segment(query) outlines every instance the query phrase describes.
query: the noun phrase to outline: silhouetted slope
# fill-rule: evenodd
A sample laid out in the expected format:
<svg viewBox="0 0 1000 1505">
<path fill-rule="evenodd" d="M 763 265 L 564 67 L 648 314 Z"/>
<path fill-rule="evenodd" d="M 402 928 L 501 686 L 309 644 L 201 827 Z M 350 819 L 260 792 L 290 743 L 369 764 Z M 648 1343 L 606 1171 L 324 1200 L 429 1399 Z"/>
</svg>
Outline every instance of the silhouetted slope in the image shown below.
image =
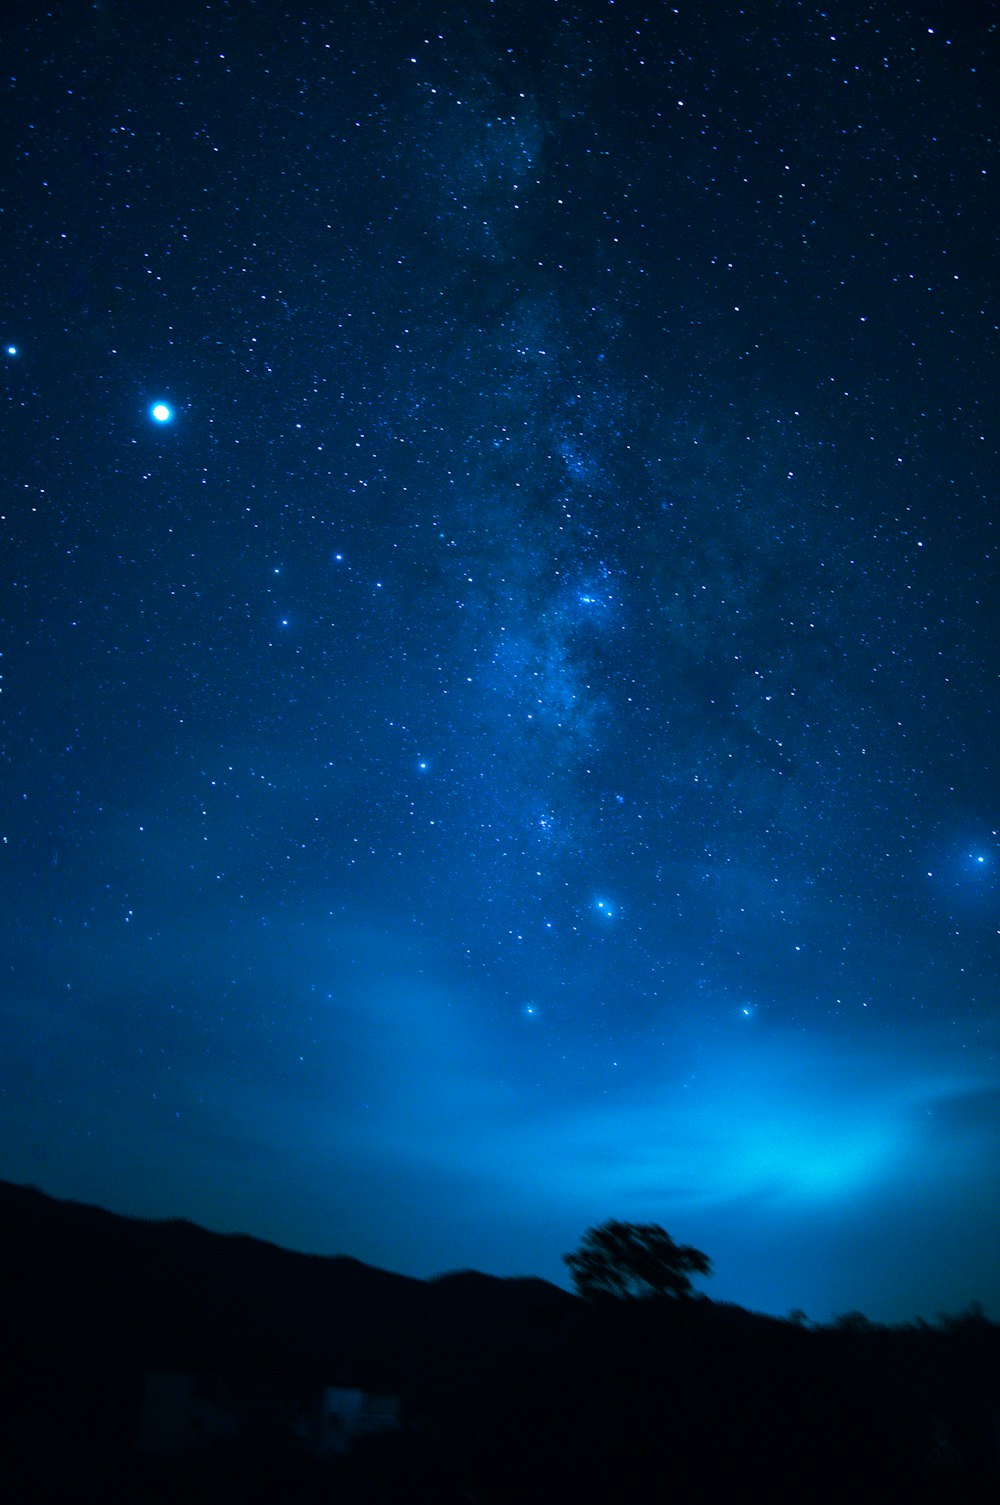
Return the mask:
<svg viewBox="0 0 1000 1505">
<path fill-rule="evenodd" d="M 349 1258 L 297 1254 L 249 1237 L 218 1235 L 183 1221 L 143 1222 L 75 1203 L 59 1202 L 33 1189 L 0 1183 L 0 1248 L 7 1290 L 19 1293 L 10 1320 L 27 1349 L 44 1346 L 65 1354 L 102 1352 L 134 1367 L 285 1367 L 324 1381 L 342 1380 L 395 1391 L 476 1383 L 502 1358 L 576 1306 L 574 1297 L 538 1279 L 506 1280 L 478 1274 L 453 1275 L 426 1282 L 380 1270 Z"/>
<path fill-rule="evenodd" d="M 772 1500 L 939 1498 L 952 1502 L 1000 1498 L 1000 1329 L 978 1314 L 891 1329 L 860 1322 L 813 1330 L 711 1301 L 606 1301 L 590 1306 L 539 1279 L 501 1280 L 468 1270 L 424 1282 L 369 1267 L 353 1259 L 303 1256 L 251 1238 L 216 1235 L 184 1222 L 141 1222 L 0 1183 L 0 1260 L 3 1278 L 3 1370 L 15 1398 L 3 1412 L 2 1477 L 34 1477 L 47 1501 L 55 1482 L 101 1480 L 103 1499 L 293 1499 L 480 1501 L 481 1505 L 651 1498 L 716 1500 L 750 1488 Z M 307 1461 L 276 1453 L 266 1468 L 258 1457 L 198 1462 L 166 1482 L 130 1460 L 142 1371 L 167 1367 L 260 1377 L 270 1385 L 341 1382 L 401 1394 L 412 1429 L 328 1493 L 328 1476 L 291 1488 L 289 1474 Z"/>
</svg>

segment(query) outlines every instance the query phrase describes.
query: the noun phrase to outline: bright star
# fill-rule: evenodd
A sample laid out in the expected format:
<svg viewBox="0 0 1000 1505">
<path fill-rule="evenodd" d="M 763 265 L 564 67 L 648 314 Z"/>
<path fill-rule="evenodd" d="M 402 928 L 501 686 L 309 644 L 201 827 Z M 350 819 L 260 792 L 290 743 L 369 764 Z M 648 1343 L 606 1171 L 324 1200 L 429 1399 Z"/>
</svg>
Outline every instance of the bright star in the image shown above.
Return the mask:
<svg viewBox="0 0 1000 1505">
<path fill-rule="evenodd" d="M 14 357 L 19 353 L 18 348 L 16 345 L 11 344 L 6 347 L 6 354 L 10 357 Z"/>
<path fill-rule="evenodd" d="M 150 411 L 151 416 L 157 423 L 164 424 L 170 422 L 174 416 L 172 408 L 164 402 L 157 402 L 151 406 Z"/>
</svg>

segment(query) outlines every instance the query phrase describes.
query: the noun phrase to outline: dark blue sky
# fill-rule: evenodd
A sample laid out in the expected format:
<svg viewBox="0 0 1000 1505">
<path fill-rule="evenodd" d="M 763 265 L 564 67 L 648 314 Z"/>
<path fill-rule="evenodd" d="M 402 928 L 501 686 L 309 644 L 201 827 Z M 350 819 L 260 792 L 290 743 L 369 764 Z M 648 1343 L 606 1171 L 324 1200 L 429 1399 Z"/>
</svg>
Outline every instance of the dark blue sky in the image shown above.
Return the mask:
<svg viewBox="0 0 1000 1505">
<path fill-rule="evenodd" d="M 900 1319 L 982 1300 L 1000 1314 L 997 693 L 997 33 L 994 7 L 563 4 L 176 4 L 158 14 L 117 1 L 5 22 L 3 247 L 5 415 L 3 949 L 0 1176 L 135 1214 L 179 1216 L 422 1275 L 463 1266 L 561 1278 L 560 1255 L 605 1217 L 656 1221 L 715 1260 L 712 1294 L 763 1309 Z"/>
</svg>

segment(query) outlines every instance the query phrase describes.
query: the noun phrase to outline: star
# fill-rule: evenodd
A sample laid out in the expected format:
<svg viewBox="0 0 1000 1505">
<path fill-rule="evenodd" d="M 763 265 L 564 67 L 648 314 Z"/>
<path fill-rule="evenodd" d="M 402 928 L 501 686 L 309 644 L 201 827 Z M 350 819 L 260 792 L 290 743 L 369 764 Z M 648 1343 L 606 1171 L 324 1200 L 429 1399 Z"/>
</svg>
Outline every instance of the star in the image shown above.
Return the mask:
<svg viewBox="0 0 1000 1505">
<path fill-rule="evenodd" d="M 162 401 L 158 401 L 151 406 L 149 411 L 152 418 L 159 424 L 165 424 L 173 420 L 174 414 L 173 409 L 166 403 Z"/>
</svg>

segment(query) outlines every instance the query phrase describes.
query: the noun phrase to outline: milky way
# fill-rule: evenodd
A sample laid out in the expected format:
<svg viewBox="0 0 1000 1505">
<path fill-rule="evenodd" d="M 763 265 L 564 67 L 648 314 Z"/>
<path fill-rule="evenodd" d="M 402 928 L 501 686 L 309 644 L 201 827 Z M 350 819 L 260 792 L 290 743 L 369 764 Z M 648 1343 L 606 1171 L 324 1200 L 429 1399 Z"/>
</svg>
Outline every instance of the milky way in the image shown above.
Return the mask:
<svg viewBox="0 0 1000 1505">
<path fill-rule="evenodd" d="M 304 5 L 232 15 L 213 3 L 126 25 L 112 8 L 34 19 L 9 34 L 14 155 L 5 216 L 7 483 L 4 1060 L 0 1068 L 0 1175 L 125 1211 L 185 1217 L 422 1274 L 460 1265 L 561 1277 L 560 1257 L 591 1222 L 642 1216 L 713 1256 L 716 1294 L 773 1311 L 857 1308 L 895 1318 L 999 1297 L 995 1258 L 998 1115 L 995 502 L 996 52 L 985 18 L 927 19 L 886 6 L 658 8 L 361 3 L 333 20 Z"/>
</svg>

